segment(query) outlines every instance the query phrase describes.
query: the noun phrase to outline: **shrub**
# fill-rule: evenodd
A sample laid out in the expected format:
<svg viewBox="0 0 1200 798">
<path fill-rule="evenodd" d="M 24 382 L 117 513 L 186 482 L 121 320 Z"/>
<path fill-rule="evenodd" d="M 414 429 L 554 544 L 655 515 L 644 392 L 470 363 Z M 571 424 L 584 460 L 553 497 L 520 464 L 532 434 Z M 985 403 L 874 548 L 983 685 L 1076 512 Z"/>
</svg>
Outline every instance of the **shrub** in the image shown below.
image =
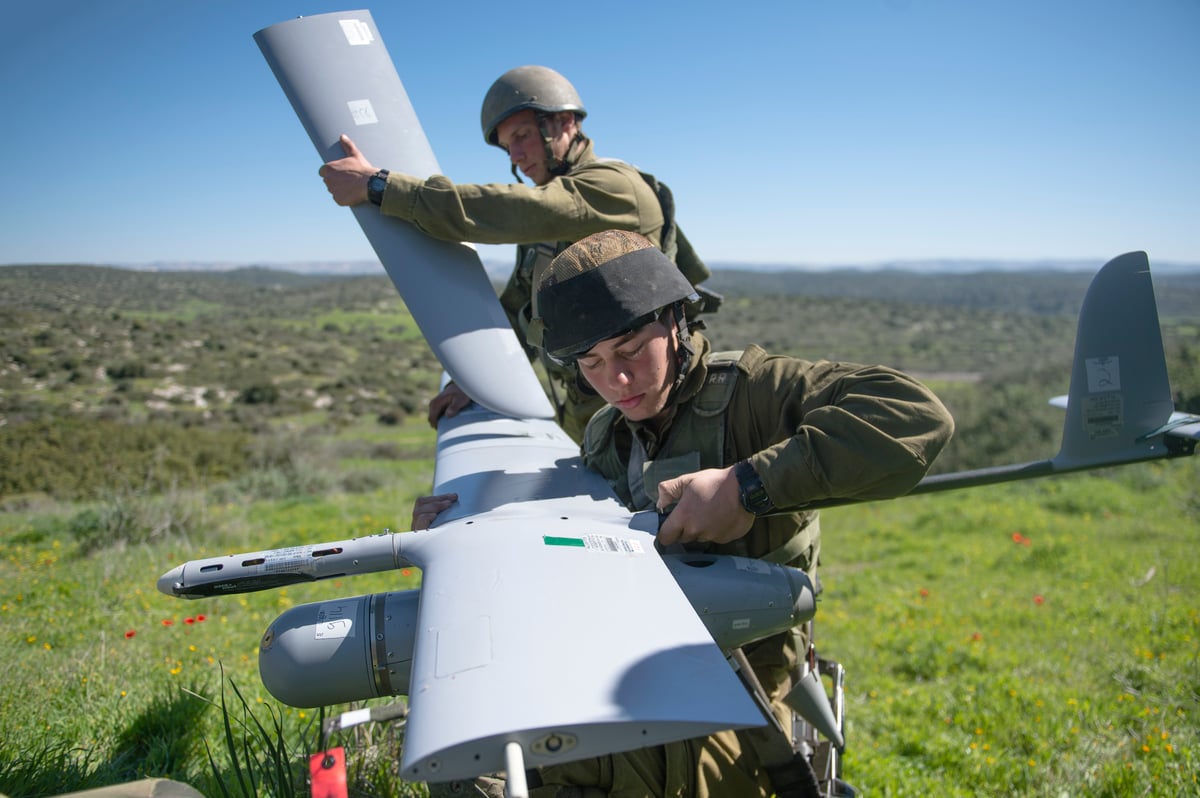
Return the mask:
<svg viewBox="0 0 1200 798">
<path fill-rule="evenodd" d="M 133 490 L 111 494 L 98 504 L 81 510 L 68 521 L 67 528 L 84 553 L 119 544 L 139 544 L 170 539 L 187 538 L 201 527 L 204 517 L 204 505 L 201 496 L 175 491 L 152 497 Z"/>
</svg>

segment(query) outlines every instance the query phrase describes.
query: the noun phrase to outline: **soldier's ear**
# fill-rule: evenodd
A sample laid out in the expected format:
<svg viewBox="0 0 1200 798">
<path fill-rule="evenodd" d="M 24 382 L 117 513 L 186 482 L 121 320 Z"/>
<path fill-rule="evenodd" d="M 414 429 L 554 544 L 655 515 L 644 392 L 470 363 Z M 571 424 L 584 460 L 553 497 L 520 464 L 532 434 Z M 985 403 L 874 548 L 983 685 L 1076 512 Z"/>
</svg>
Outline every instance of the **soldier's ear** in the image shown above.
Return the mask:
<svg viewBox="0 0 1200 798">
<path fill-rule="evenodd" d="M 573 112 L 567 111 L 560 111 L 555 113 L 555 119 L 562 131 L 572 136 L 579 131 L 579 120 Z"/>
</svg>

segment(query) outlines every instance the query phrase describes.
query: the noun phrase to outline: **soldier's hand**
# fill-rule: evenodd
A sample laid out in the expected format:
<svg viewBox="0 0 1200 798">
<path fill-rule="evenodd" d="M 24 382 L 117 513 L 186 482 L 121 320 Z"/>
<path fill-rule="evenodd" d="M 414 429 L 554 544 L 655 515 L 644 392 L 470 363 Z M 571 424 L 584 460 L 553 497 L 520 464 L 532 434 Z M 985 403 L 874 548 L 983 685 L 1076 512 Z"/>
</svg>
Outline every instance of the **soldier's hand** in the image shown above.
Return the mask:
<svg viewBox="0 0 1200 798">
<path fill-rule="evenodd" d="M 450 381 L 439 394 L 430 401 L 428 412 L 428 420 L 430 425 L 436 429 L 438 422 L 443 415 L 449 418 L 456 416 L 459 412 L 470 404 L 472 400 L 454 383 Z"/>
<path fill-rule="evenodd" d="M 459 497 L 456 493 L 420 497 L 414 504 L 412 515 L 411 526 L 412 531 L 428 529 L 439 514 L 454 504 Z"/>
<path fill-rule="evenodd" d="M 378 170 L 365 158 L 351 139 L 343 134 L 339 139 L 347 157 L 327 162 L 318 170 L 335 202 L 341 206 L 355 206 L 368 200 L 367 188 L 368 180 Z"/>
<path fill-rule="evenodd" d="M 661 482 L 658 489 L 658 508 L 660 512 L 671 505 L 675 505 L 660 527 L 657 538 L 663 546 L 679 543 L 701 542 L 728 543 L 745 535 L 754 523 L 755 516 L 744 509 L 741 503 L 738 483 L 731 468 L 708 469 Z"/>
</svg>

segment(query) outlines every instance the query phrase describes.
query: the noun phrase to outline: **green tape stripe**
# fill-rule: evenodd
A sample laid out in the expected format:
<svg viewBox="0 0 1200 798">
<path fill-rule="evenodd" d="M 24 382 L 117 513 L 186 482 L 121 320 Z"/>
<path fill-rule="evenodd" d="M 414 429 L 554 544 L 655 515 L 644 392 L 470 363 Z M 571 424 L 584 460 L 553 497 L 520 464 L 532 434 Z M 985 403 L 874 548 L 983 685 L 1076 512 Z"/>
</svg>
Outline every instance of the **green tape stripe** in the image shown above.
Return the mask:
<svg viewBox="0 0 1200 798">
<path fill-rule="evenodd" d="M 583 539 L 579 538 L 565 537 L 543 536 L 544 545 L 552 546 L 585 547 L 585 543 Z"/>
</svg>

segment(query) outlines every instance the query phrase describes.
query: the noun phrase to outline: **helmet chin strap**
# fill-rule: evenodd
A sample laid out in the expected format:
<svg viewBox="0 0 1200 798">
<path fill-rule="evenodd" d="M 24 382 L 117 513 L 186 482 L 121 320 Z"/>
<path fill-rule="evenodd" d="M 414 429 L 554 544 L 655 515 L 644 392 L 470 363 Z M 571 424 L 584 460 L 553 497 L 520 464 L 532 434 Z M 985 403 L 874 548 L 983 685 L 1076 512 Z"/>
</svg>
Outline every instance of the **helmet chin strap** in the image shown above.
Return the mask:
<svg viewBox="0 0 1200 798">
<path fill-rule="evenodd" d="M 690 329 L 684 312 L 682 303 L 677 302 L 670 307 L 670 313 L 676 330 L 674 358 L 676 370 L 675 378 L 667 400 L 667 406 L 672 405 L 690 370 L 690 366 L 695 354 L 695 350 L 690 333 Z"/>
<path fill-rule="evenodd" d="M 549 173 L 555 176 L 562 176 L 570 170 L 569 160 L 556 158 L 553 153 L 552 144 L 553 140 L 548 134 L 545 127 L 545 115 L 539 118 L 539 132 L 540 132 Z M 587 139 L 581 132 L 577 131 L 568 149 L 568 154 L 577 144 Z M 524 183 L 516 164 L 512 163 L 509 168 L 513 176 L 518 183 Z"/>
<path fill-rule="evenodd" d="M 559 159 L 554 157 L 549 139 L 544 139 L 544 145 L 547 158 L 548 170 L 552 175 L 559 176 L 565 175 L 570 170 L 571 164 L 567 159 Z M 567 150 L 568 157 L 576 144 L 584 140 L 583 134 L 577 132 Z"/>
<path fill-rule="evenodd" d="M 554 155 L 552 146 L 553 140 L 547 129 L 547 120 L 551 118 L 551 114 L 538 114 L 538 127 L 542 140 L 548 172 L 555 176 L 562 176 L 570 170 L 570 163 L 568 159 L 559 159 Z M 577 144 L 586 140 L 581 130 L 577 129 L 567 149 L 568 157 Z"/>
</svg>

